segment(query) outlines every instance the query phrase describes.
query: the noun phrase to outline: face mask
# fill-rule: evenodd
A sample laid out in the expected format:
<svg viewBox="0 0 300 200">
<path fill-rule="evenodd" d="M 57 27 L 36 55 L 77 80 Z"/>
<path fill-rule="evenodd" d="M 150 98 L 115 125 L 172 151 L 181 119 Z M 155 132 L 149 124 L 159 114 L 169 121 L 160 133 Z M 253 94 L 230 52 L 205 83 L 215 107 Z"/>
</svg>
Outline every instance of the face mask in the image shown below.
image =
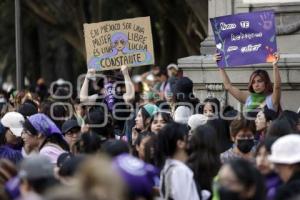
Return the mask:
<svg viewBox="0 0 300 200">
<path fill-rule="evenodd" d="M 226 188 L 221 186 L 218 190 L 220 198 L 220 200 L 239 200 L 239 193 L 231 191 L 230 190 Z"/>
<path fill-rule="evenodd" d="M 238 139 L 237 142 L 237 148 L 243 153 L 249 153 L 254 145 L 254 139 Z"/>
</svg>

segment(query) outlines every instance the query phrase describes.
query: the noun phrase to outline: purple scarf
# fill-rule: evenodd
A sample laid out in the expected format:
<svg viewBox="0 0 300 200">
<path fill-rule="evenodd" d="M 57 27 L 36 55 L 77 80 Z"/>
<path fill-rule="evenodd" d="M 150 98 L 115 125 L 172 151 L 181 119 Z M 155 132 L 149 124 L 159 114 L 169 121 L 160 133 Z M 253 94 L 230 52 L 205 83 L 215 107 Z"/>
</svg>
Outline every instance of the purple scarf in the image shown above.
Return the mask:
<svg viewBox="0 0 300 200">
<path fill-rule="evenodd" d="M 61 132 L 60 130 L 50 118 L 44 114 L 40 113 L 33 115 L 28 118 L 28 119 L 33 127 L 35 128 L 37 132 L 41 133 L 47 137 L 51 136 L 53 134 L 61 134 Z"/>
</svg>

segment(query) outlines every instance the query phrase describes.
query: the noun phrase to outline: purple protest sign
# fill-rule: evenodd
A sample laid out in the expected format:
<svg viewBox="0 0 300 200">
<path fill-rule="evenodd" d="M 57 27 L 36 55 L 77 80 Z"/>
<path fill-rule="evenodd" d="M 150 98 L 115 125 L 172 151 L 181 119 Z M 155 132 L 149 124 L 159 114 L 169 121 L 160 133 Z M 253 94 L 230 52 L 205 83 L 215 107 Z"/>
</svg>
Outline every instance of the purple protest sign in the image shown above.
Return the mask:
<svg viewBox="0 0 300 200">
<path fill-rule="evenodd" d="M 108 83 L 104 85 L 105 89 L 106 96 L 105 97 L 105 101 L 108 107 L 109 111 L 112 111 L 114 104 L 115 100 L 113 90 L 113 85 L 112 83 Z"/>
<path fill-rule="evenodd" d="M 277 52 L 275 18 L 274 13 L 271 9 L 267 11 L 263 11 L 224 16 L 210 19 L 214 34 L 217 50 L 221 54 L 222 58 L 218 63 L 218 67 L 230 67 L 269 62 L 273 62 L 275 58 L 274 58 L 273 54 Z"/>
</svg>

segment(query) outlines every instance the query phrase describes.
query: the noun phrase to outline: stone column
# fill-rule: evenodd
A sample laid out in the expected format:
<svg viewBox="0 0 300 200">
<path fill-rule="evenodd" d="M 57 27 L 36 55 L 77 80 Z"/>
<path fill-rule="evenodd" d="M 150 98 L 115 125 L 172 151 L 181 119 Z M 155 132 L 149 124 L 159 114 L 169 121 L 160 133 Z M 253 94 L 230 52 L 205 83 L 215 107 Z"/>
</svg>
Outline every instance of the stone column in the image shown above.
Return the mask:
<svg viewBox="0 0 300 200">
<path fill-rule="evenodd" d="M 244 4 L 242 0 L 209 0 L 209 18 L 226 15 L 262 10 L 273 9 L 276 15 L 277 29 L 277 44 L 278 48 L 281 53 L 281 58 L 279 64 L 282 82 L 282 96 L 281 100 L 283 109 L 297 110 L 300 105 L 300 30 L 300 3 L 276 4 L 269 5 L 259 4 Z M 215 50 L 215 43 L 210 23 L 209 21 L 208 36 L 201 44 L 200 50 L 201 54 L 197 56 L 192 56 L 178 59 L 178 66 L 183 69 L 185 75 L 191 78 L 194 83 L 194 91 L 197 97 L 202 101 L 209 96 L 218 97 L 223 105 L 229 104 L 239 109 L 240 105 L 231 95 L 226 93 L 223 89 L 223 85 L 215 62 L 213 61 L 212 56 Z M 243 90 L 247 90 L 248 81 L 252 72 L 257 69 L 263 69 L 268 71 L 271 79 L 273 79 L 272 68 L 271 64 L 264 63 L 264 64 L 246 66 L 242 68 L 230 68 L 226 69 L 233 85 Z"/>
</svg>

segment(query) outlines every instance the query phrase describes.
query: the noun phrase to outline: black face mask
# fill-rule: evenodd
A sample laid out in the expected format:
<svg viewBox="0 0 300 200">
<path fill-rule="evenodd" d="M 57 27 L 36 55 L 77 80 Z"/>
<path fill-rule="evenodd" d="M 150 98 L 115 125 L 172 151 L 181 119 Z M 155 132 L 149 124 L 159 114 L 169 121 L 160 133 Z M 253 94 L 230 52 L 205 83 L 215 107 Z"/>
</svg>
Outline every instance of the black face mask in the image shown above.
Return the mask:
<svg viewBox="0 0 300 200">
<path fill-rule="evenodd" d="M 224 187 L 220 187 L 218 190 L 220 198 L 220 200 L 237 200 L 241 199 L 239 197 L 239 193 L 231 191 L 228 189 Z"/>
<path fill-rule="evenodd" d="M 238 139 L 237 142 L 237 148 L 243 153 L 249 153 L 253 147 L 254 145 L 254 139 Z"/>
</svg>

